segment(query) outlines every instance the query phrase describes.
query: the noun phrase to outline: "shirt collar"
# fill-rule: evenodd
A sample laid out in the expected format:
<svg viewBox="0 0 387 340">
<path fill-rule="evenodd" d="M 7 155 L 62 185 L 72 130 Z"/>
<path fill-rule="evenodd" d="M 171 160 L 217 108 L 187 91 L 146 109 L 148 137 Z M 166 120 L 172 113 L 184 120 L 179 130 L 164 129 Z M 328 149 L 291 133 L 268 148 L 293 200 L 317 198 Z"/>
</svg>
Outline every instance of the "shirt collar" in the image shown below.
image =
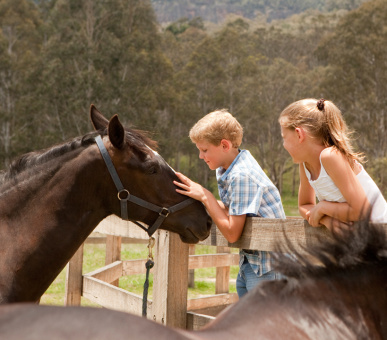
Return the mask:
<svg viewBox="0 0 387 340">
<path fill-rule="evenodd" d="M 230 165 L 227 170 L 222 167 L 217 168 L 216 171 L 217 179 L 221 181 L 227 180 L 226 179 L 228 175 L 232 170 L 235 165 L 238 161 L 239 157 L 240 159 L 245 150 L 242 150 L 238 149 L 238 154 Z"/>
</svg>

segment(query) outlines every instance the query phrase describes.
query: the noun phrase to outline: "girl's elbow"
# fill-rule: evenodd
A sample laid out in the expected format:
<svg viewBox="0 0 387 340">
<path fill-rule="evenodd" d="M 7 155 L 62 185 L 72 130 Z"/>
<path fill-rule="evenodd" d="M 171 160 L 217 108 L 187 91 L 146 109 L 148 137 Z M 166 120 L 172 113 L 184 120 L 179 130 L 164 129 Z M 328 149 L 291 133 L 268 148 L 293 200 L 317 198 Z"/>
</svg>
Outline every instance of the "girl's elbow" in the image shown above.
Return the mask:
<svg viewBox="0 0 387 340">
<path fill-rule="evenodd" d="M 363 204 L 353 207 L 352 206 L 350 210 L 349 208 L 348 219 L 353 222 L 361 220 L 365 218 L 369 215 L 370 211 L 370 207 L 371 207 L 368 200 L 364 200 Z"/>
<path fill-rule="evenodd" d="M 348 214 L 349 215 L 347 219 L 352 222 L 356 222 L 360 220 L 361 220 L 367 216 L 367 212 L 362 210 L 355 210 Z"/>
</svg>

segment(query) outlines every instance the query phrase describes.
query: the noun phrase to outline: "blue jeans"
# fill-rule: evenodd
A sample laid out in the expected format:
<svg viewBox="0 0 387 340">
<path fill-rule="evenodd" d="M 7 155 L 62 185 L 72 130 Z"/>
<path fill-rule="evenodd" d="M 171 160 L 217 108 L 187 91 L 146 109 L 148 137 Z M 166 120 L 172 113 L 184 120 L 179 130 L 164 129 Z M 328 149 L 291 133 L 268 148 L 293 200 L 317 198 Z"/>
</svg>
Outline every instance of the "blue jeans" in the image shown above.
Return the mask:
<svg viewBox="0 0 387 340">
<path fill-rule="evenodd" d="M 236 282 L 236 288 L 239 298 L 240 298 L 255 287 L 258 283 L 264 281 L 277 280 L 282 278 L 283 276 L 277 272 L 271 271 L 266 273 L 259 277 L 253 270 L 249 262 L 248 262 L 246 258 L 240 267 Z"/>
</svg>

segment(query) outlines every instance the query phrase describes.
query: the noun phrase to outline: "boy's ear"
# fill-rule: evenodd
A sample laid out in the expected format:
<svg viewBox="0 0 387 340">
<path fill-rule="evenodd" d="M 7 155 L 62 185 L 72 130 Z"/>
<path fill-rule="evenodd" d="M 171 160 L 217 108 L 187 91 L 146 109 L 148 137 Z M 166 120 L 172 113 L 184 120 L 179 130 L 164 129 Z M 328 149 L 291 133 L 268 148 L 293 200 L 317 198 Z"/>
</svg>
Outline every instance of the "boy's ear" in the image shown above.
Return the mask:
<svg viewBox="0 0 387 340">
<path fill-rule="evenodd" d="M 220 146 L 221 144 L 223 150 L 226 151 L 230 150 L 232 148 L 232 144 L 229 140 L 223 139 L 222 139 L 220 143 Z"/>
</svg>

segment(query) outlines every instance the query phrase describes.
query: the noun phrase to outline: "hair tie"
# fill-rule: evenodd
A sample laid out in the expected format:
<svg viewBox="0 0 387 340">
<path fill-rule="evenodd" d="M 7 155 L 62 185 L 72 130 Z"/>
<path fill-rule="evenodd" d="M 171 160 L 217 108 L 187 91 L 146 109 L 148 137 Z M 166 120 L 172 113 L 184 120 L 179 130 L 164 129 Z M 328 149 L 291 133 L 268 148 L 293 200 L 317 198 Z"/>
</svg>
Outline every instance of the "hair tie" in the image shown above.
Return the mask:
<svg viewBox="0 0 387 340">
<path fill-rule="evenodd" d="M 317 108 L 321 111 L 325 110 L 324 109 L 324 105 L 325 99 L 321 98 L 317 103 Z"/>
</svg>

